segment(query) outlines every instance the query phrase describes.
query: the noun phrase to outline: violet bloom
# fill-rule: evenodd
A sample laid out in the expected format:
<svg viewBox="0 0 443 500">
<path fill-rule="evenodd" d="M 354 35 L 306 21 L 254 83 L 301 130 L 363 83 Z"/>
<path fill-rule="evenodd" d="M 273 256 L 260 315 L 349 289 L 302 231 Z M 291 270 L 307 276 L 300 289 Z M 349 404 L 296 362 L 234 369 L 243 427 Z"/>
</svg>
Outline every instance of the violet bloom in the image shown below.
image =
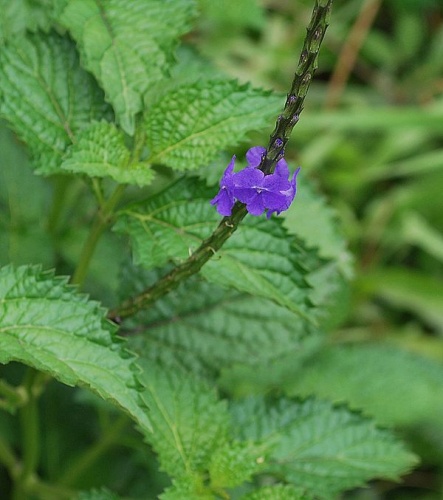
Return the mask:
<svg viewBox="0 0 443 500">
<path fill-rule="evenodd" d="M 217 210 L 220 215 L 227 216 L 231 216 L 232 208 L 235 203 L 235 199 L 233 193 L 233 172 L 236 156 L 234 155 L 231 160 L 222 177 L 220 181 L 220 189 L 217 195 L 209 202 L 213 205 L 217 205 Z"/>
<path fill-rule="evenodd" d="M 245 204 L 249 213 L 258 216 L 267 210 L 268 219 L 275 211 L 277 215 L 288 208 L 294 199 L 296 192 L 296 176 L 300 169 L 300 167 L 289 181 L 289 167 L 284 159 L 277 161 L 275 172 L 266 176 L 259 168 L 263 155 L 267 153 L 265 147 L 257 146 L 249 149 L 246 155 L 248 166 L 238 173 L 233 173 L 235 155 L 231 160 L 220 182 L 220 190 L 215 198 L 211 200 L 211 204 L 217 204 L 217 210 L 222 215 L 231 215 L 232 208 L 236 200 Z"/>
</svg>

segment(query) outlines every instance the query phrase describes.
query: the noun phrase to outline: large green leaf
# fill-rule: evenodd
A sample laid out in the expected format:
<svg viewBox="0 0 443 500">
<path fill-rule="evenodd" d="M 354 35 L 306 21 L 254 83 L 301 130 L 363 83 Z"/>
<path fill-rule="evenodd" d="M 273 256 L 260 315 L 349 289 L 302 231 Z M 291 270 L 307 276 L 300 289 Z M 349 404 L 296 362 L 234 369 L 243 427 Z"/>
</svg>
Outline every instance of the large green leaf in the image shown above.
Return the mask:
<svg viewBox="0 0 443 500">
<path fill-rule="evenodd" d="M 268 300 L 246 294 L 228 290 L 195 277 L 183 283 L 175 292 L 169 294 L 125 324 L 129 328 L 144 334 L 129 337 L 130 347 L 152 363 L 158 362 L 175 370 L 179 369 L 200 374 L 211 379 L 222 374 L 224 389 L 237 394 L 279 387 L 285 379 L 297 372 L 303 361 L 319 348 L 323 338 L 311 325 L 301 320 L 296 314 Z M 155 280 L 158 274 L 144 272 L 137 268 L 129 272 L 128 265 L 122 290 L 125 295 L 133 295 L 142 290 Z"/>
<path fill-rule="evenodd" d="M 216 255 L 202 268 L 201 273 L 207 280 L 225 286 L 234 288 L 240 291 L 270 299 L 305 318 L 308 306 L 307 299 L 309 288 L 304 279 L 308 271 L 301 263 L 308 266 L 315 254 L 306 252 L 294 237 L 289 237 L 283 228 L 280 220 L 272 219 L 249 217 Z M 215 228 L 221 218 L 209 202 L 214 193 L 196 180 L 184 179 L 150 200 L 132 205 L 121 213 L 115 229 L 130 234 L 134 249 L 135 261 L 148 269 L 164 265 L 169 260 L 178 263 L 186 259 Z"/>
<path fill-rule="evenodd" d="M 65 278 L 54 277 L 52 273 L 42 271 L 36 267 L 22 266 L 16 270 L 9 266 L 0 269 L 0 363 L 18 361 L 45 372 L 67 385 L 79 385 L 90 389 L 104 399 L 116 404 L 130 414 L 147 433 L 151 428 L 145 409 L 139 402 L 140 392 L 136 377 L 133 357 L 125 350 L 121 340 L 115 337 L 111 323 L 105 319 L 105 312 L 96 302 L 88 301 L 86 296 L 77 294 L 73 287 L 68 286 Z"/>
<path fill-rule="evenodd" d="M 142 360 L 139 362 L 147 366 L 140 378 L 146 388 L 142 395 L 143 400 L 149 408 L 149 413 L 154 432 L 145 433 L 146 438 L 157 453 L 162 468 L 171 476 L 177 478 L 186 477 L 191 478 L 197 476 L 208 467 L 209 456 L 226 441 L 229 428 L 229 415 L 225 403 L 219 400 L 215 391 L 197 378 L 179 371 L 166 370 Z"/>
<path fill-rule="evenodd" d="M 0 49 L 0 114 L 7 119 L 11 126 L 29 147 L 35 159 L 35 163 L 39 173 L 51 174 L 57 171 L 67 146 L 74 142 L 77 132 L 89 124 L 91 120 L 101 118 L 110 113 L 103 100 L 103 94 L 91 76 L 79 66 L 78 56 L 71 41 L 54 34 L 49 35 L 40 33 L 16 38 Z"/>
<path fill-rule="evenodd" d="M 185 84 L 168 91 L 150 107 L 145 120 L 148 146 L 150 150 L 148 160 L 152 163 L 162 163 L 179 170 L 192 170 L 211 162 L 222 148 L 237 144 L 244 138 L 246 133 L 267 126 L 270 118 L 275 116 L 283 103 L 281 96 L 276 96 L 262 90 L 254 89 L 247 85 L 241 85 L 235 81 L 217 80 L 204 80 L 195 83 Z"/>
<path fill-rule="evenodd" d="M 381 423 L 395 425 L 418 425 L 424 422 L 434 422 L 440 424 L 443 419 L 443 366 L 435 361 L 388 345 L 365 344 L 352 346 L 335 346 L 324 350 L 308 361 L 298 377 L 286 382 L 286 390 L 291 394 L 304 396 L 313 394 L 338 402 L 345 401 L 353 407 L 363 410 L 372 415 Z"/>
<path fill-rule="evenodd" d="M 85 67 L 93 73 L 105 91 L 107 99 L 113 106 L 122 128 L 131 136 L 135 131 L 135 115 L 143 109 L 143 95 L 156 83 L 165 77 L 173 60 L 173 52 L 178 38 L 188 30 L 190 20 L 194 14 L 194 2 L 190 0 L 134 0 L 128 3 L 117 0 L 72 0 L 67 5 L 61 16 L 61 21 L 70 31 L 78 45 Z"/>
<path fill-rule="evenodd" d="M 334 407 L 329 403 L 311 399 L 303 402 L 296 402 L 286 399 L 282 399 L 274 403 L 268 402 L 262 398 L 251 398 L 234 402 L 231 409 L 233 417 L 233 428 L 241 440 L 250 440 L 269 445 L 263 464 L 263 470 L 305 489 L 319 498 L 330 498 L 343 491 L 362 485 L 369 480 L 377 478 L 396 479 L 417 463 L 416 457 L 405 449 L 402 443 L 395 439 L 391 433 L 377 428 L 373 422 L 349 411 L 342 407 Z"/>
<path fill-rule="evenodd" d="M 84 173 L 92 177 L 110 177 L 120 183 L 143 185 L 149 184 L 153 178 L 153 173 L 147 164 L 143 164 L 132 158 L 131 151 L 126 147 L 124 135 L 114 124 L 107 122 L 97 122 L 92 124 L 79 134 L 76 143 L 72 146 L 63 162 L 62 169 L 77 173 Z"/>
</svg>

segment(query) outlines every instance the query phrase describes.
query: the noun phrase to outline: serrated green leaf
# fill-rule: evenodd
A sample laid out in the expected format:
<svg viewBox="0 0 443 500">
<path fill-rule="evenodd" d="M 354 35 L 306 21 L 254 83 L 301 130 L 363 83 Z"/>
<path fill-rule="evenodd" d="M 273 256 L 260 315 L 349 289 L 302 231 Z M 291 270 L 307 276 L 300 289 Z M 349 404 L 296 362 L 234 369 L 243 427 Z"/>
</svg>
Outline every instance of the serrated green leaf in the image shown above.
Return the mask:
<svg viewBox="0 0 443 500">
<path fill-rule="evenodd" d="M 77 294 L 73 287 L 68 286 L 65 278 L 55 277 L 51 272 L 42 272 L 38 267 L 22 266 L 16 270 L 9 266 L 0 269 L 0 363 L 18 361 L 48 373 L 58 380 L 68 385 L 79 385 L 90 389 L 103 398 L 117 405 L 130 414 L 147 433 L 151 428 L 145 409 L 139 403 L 139 386 L 136 381 L 135 369 L 133 357 L 123 348 L 122 341 L 116 338 L 111 323 L 106 320 L 104 311 L 96 302 L 88 301 L 86 296 Z"/>
<path fill-rule="evenodd" d="M 248 85 L 240 85 L 237 81 L 215 80 L 205 80 L 194 83 L 185 84 L 166 93 L 148 109 L 145 122 L 149 152 L 148 162 L 165 164 L 177 170 L 193 170 L 214 160 L 221 149 L 238 143 L 244 138 L 246 133 L 268 125 L 269 118 L 275 116 L 283 103 L 282 98 L 265 91 L 252 88 Z"/>
<path fill-rule="evenodd" d="M 383 424 L 406 426 L 418 425 L 424 422 L 433 422 L 440 423 L 443 419 L 443 366 L 430 359 L 386 345 L 365 344 L 352 346 L 335 346 L 324 350 L 308 361 L 297 378 L 287 382 L 286 391 L 290 394 L 303 396 L 312 394 L 338 402 L 345 401 L 354 408 L 359 408 L 370 414 Z"/>
<path fill-rule="evenodd" d="M 2 14 L 0 17 L 0 44 L 6 40 L 10 40 L 17 36 L 23 36 L 26 30 L 35 31 L 38 29 L 48 29 L 50 25 L 49 7 L 47 1 L 43 0 L 36 2 L 32 0 L 0 0 L 0 11 Z"/>
<path fill-rule="evenodd" d="M 174 479 L 172 486 L 166 489 L 159 497 L 162 500 L 215 500 L 214 496 L 203 483 L 203 479 L 199 476 L 188 476 L 178 479 Z"/>
<path fill-rule="evenodd" d="M 240 485 L 245 482 L 250 480 L 253 475 L 258 472 L 261 461 L 260 451 L 259 447 L 255 447 L 247 443 L 234 442 L 230 442 L 216 449 L 211 458 L 209 465 L 210 485 L 216 491 L 225 488 L 232 488 Z"/>
<path fill-rule="evenodd" d="M 136 184 L 140 186 L 149 184 L 153 178 L 153 172 L 147 164 L 138 163 L 132 164 L 131 151 L 126 147 L 124 135 L 114 124 L 107 122 L 95 122 L 78 134 L 76 142 L 69 150 L 62 164 L 61 168 L 68 171 L 87 174 L 92 177 L 110 177 L 122 184 Z"/>
<path fill-rule="evenodd" d="M 231 408 L 233 419 L 233 428 L 237 433 L 239 439 L 256 441 L 269 446 L 268 452 L 262 466 L 265 471 L 294 484 L 321 498 L 328 498 L 346 490 L 360 486 L 371 479 L 380 478 L 395 480 L 417 463 L 417 458 L 386 430 L 378 429 L 373 422 L 349 411 L 342 407 L 334 407 L 329 403 L 311 399 L 303 402 L 297 402 L 282 398 L 274 404 L 261 398 L 251 398 L 246 400 L 234 402 Z"/>
<path fill-rule="evenodd" d="M 0 114 L 7 119 L 11 126 L 25 143 L 29 146 L 39 173 L 48 174 L 57 172 L 66 148 L 75 140 L 75 134 L 95 119 L 99 119 L 109 114 L 108 108 L 104 103 L 102 93 L 91 76 L 80 67 L 77 54 L 71 41 L 54 34 L 47 35 L 40 33 L 15 39 L 0 49 Z"/>
<path fill-rule="evenodd" d="M 307 316 L 307 299 L 309 288 L 304 279 L 308 270 L 302 267 L 301 262 L 306 262 L 315 254 L 304 251 L 299 243 L 288 237 L 279 220 L 262 218 L 248 217 L 241 225 L 234 235 L 201 270 L 201 274 L 209 281 L 244 292 L 270 299 L 309 320 L 314 321 L 313 315 Z M 147 201 L 132 205 L 121 213 L 116 227 L 118 231 L 130 234 L 134 249 L 135 261 L 148 269 L 164 265 L 169 259 L 177 263 L 186 259 L 215 228 L 221 217 L 208 202 L 215 193 L 196 180 L 183 179 L 159 195 Z"/>
<path fill-rule="evenodd" d="M 146 368 L 140 378 L 146 390 L 142 394 L 143 400 L 149 409 L 149 414 L 154 432 L 145 433 L 146 440 L 151 444 L 157 453 L 162 469 L 174 478 L 199 476 L 199 472 L 204 470 L 207 466 L 210 455 L 226 440 L 229 423 L 229 416 L 225 403 L 219 400 L 214 390 L 195 377 L 187 375 L 180 371 L 174 371 L 167 369 L 162 369 L 155 365 L 141 361 Z"/>
<path fill-rule="evenodd" d="M 178 38 L 189 29 L 189 23 L 194 14 L 194 2 L 190 0 L 136 0 L 126 3 L 119 0 L 71 0 L 61 16 L 61 21 L 70 31 L 77 43 L 86 68 L 93 73 L 105 91 L 107 99 L 113 106 L 123 130 L 132 135 L 135 129 L 135 115 L 143 109 L 142 96 L 156 83 L 165 78 L 173 60 L 173 52 Z"/>
<path fill-rule="evenodd" d="M 241 500 L 314 500 L 313 496 L 304 492 L 303 488 L 297 488 L 292 485 L 277 484 L 272 486 L 261 488 L 241 497 Z"/>
<path fill-rule="evenodd" d="M 319 348 L 322 342 L 322 335 L 310 325 L 299 319 L 297 315 L 271 301 L 225 289 L 194 277 L 141 313 L 133 320 L 124 322 L 128 329 L 134 328 L 147 334 L 128 337 L 129 345 L 145 359 L 178 370 L 190 371 L 212 379 L 221 375 L 223 388 L 231 393 L 241 394 L 259 390 L 266 391 L 273 387 L 279 387 L 285 379 L 297 372 L 303 361 Z M 126 265 L 124 281 L 120 289 L 126 296 L 135 294 L 145 288 L 155 280 L 158 274 L 144 272 L 140 268 L 131 269 Z"/>
</svg>

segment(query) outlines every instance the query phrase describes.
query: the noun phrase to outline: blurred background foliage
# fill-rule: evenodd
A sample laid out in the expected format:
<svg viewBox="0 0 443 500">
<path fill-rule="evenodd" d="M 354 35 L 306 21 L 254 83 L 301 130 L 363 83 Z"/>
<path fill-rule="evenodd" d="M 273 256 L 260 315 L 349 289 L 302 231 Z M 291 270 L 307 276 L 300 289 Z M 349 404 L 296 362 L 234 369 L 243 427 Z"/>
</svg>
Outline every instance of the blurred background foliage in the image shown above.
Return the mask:
<svg viewBox="0 0 443 500">
<path fill-rule="evenodd" d="M 325 350 L 314 356 L 296 379 L 289 381 L 285 390 L 291 394 L 316 394 L 337 401 L 345 401 L 373 416 L 382 424 L 395 426 L 422 459 L 421 466 L 399 485 L 376 484 L 370 489 L 349 494 L 347 498 L 441 498 L 443 455 L 443 57 L 443 2 L 439 0 L 335 0 L 331 22 L 320 55 L 319 68 L 310 90 L 300 122 L 295 129 L 287 150 L 287 159 L 292 166 L 302 165 L 298 198 L 286 221 L 307 238 L 315 231 L 315 212 L 308 222 L 297 218 L 297 207 L 304 203 L 304 186 L 309 178 L 334 209 L 354 260 L 351 296 L 341 304 L 338 325 L 330 335 Z M 223 71 L 244 81 L 283 92 L 287 91 L 303 39 L 313 2 L 309 0 L 240 0 L 229 2 L 201 1 L 204 17 L 190 41 Z M 266 144 L 268 136 L 258 133 L 255 143 Z M 337 247 L 330 252 L 336 255 L 346 250 Z"/>
<path fill-rule="evenodd" d="M 443 41 L 443 0 L 335 0 L 330 24 L 320 55 L 319 68 L 306 100 L 305 109 L 289 143 L 286 157 L 292 168 L 302 165 L 297 200 L 284 222 L 309 242 L 325 239 L 319 254 L 338 259 L 344 276 L 351 277 L 351 293 L 339 297 L 325 347 L 313 355 L 295 377 L 288 378 L 282 390 L 289 395 L 315 394 L 336 402 L 346 401 L 354 408 L 374 417 L 383 425 L 393 426 L 421 458 L 421 465 L 400 483 L 375 482 L 370 488 L 349 493 L 346 497 L 353 500 L 380 499 L 441 499 L 443 492 Z M 201 14 L 195 29 L 186 36 L 178 55 L 177 78 L 186 78 L 186 72 L 222 73 L 283 94 L 290 86 L 314 0 L 200 0 Z M 41 262 L 46 267 L 56 266 L 63 273 L 63 262 L 57 262 L 44 226 L 64 226 L 58 249 L 66 262 L 75 262 L 79 251 L 72 242 L 81 241 L 76 232 L 85 230 L 80 221 L 93 210 L 80 182 L 67 190 L 63 214 L 47 213 L 46 183 L 30 171 L 24 151 L 4 125 L 0 129 L 0 154 L 2 163 L 16 166 L 12 169 L 0 169 L 0 200 L 10 200 L 0 211 L 1 234 L 0 256 L 8 255 L 15 264 Z M 143 471 L 155 461 L 151 453 L 129 429 L 129 422 L 109 422 L 108 409 L 100 413 L 96 428 L 117 425 L 115 444 L 132 450 L 132 465 L 120 451 L 113 462 L 120 473 L 109 472 L 110 457 L 103 460 L 103 481 L 125 476 L 132 485 L 132 494 L 145 491 L 146 483 L 161 492 L 165 482 L 164 476 L 147 477 Z M 47 422 L 48 476 L 57 476 L 59 465 L 49 451 L 75 435 L 75 446 L 93 442 L 99 433 L 92 424 L 83 436 L 72 431 L 72 416 L 94 420 L 92 413 L 77 414 L 65 400 L 71 389 L 54 385 L 57 401 L 57 425 L 51 425 L 51 393 L 46 398 Z M 109 279 L 108 267 L 118 267 L 119 244 L 111 235 L 98 250 L 91 272 Z M 44 8 L 48 0 L 15 0 L 3 3 L 9 9 L 29 9 L 28 28 L 45 27 Z M 332 207 L 350 252 L 344 247 L 342 237 L 316 234 L 316 213 L 323 217 L 325 202 Z M 268 130 L 254 135 L 239 156 L 253 144 L 267 144 L 272 124 Z M 109 303 L 113 301 L 91 282 L 86 288 Z M 213 66 L 209 69 L 196 54 L 202 54 Z M 7 29 L 19 32 L 22 27 L 9 24 Z M 98 466 L 89 485 L 96 484 Z M 78 398 L 92 398 L 80 392 Z"/>
</svg>

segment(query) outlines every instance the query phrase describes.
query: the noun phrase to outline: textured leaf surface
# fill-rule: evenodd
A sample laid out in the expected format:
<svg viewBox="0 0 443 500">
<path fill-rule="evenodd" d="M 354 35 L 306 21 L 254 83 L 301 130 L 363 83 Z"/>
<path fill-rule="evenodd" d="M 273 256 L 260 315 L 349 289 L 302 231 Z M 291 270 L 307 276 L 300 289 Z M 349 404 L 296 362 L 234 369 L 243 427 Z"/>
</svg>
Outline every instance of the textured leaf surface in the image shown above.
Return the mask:
<svg viewBox="0 0 443 500">
<path fill-rule="evenodd" d="M 266 472 L 273 473 L 321 498 L 330 498 L 338 493 L 361 485 L 374 478 L 396 479 L 416 463 L 416 457 L 405 450 L 404 446 L 387 431 L 378 429 L 373 422 L 351 412 L 344 408 L 335 408 L 329 403 L 313 400 L 308 400 L 301 403 L 283 399 L 273 404 L 260 398 L 249 399 L 233 403 L 232 409 L 233 419 L 233 428 L 243 440 L 250 440 L 269 444 L 269 451 L 263 465 Z"/>
<path fill-rule="evenodd" d="M 314 500 L 314 497 L 309 494 L 305 493 L 303 489 L 299 488 L 289 485 L 277 484 L 279 485 L 270 486 L 262 488 L 246 495 L 241 497 L 241 500 Z"/>
<path fill-rule="evenodd" d="M 308 361 L 298 377 L 287 384 L 287 391 L 291 394 L 303 395 L 313 394 L 335 401 L 346 401 L 353 407 L 362 409 L 374 416 L 380 423 L 395 425 L 413 425 L 428 421 L 439 423 L 443 420 L 443 365 L 418 355 L 385 345 L 356 345 L 354 346 L 336 346 L 326 349 Z"/>
<path fill-rule="evenodd" d="M 103 100 L 103 94 L 90 75 L 79 66 L 78 56 L 72 43 L 67 39 L 54 35 L 37 34 L 15 39 L 0 49 L 0 113 L 29 147 L 34 158 L 39 173 L 50 174 L 57 171 L 66 148 L 75 140 L 76 133 L 89 124 L 91 120 L 101 118 L 109 113 L 108 109 Z"/>
<path fill-rule="evenodd" d="M 248 217 L 218 253 L 201 270 L 202 275 L 209 281 L 255 295 L 270 299 L 296 313 L 305 316 L 308 286 L 303 279 L 307 272 L 300 264 L 311 258 L 295 241 L 295 237 L 289 239 L 279 220 L 272 219 Z M 176 183 L 164 192 L 148 201 L 133 205 L 122 213 L 116 227 L 119 231 L 129 233 L 134 247 L 135 261 L 148 269 L 164 265 L 169 260 L 180 262 L 187 258 L 214 229 L 221 218 L 208 201 L 214 193 L 194 180 L 184 180 Z"/>
<path fill-rule="evenodd" d="M 160 369 L 151 364 L 146 364 L 146 369 L 141 376 L 141 380 L 147 389 L 142 396 L 144 401 L 149 408 L 149 413 L 154 432 L 146 434 L 146 438 L 157 453 L 162 469 L 173 477 L 193 476 L 206 467 L 210 456 L 225 440 L 228 432 L 229 418 L 226 405 L 218 399 L 215 391 L 196 378 L 185 375 L 181 372 Z"/>
<path fill-rule="evenodd" d="M 146 117 L 146 131 L 150 154 L 148 161 L 167 165 L 177 170 L 192 170 L 208 163 L 214 159 L 221 149 L 238 143 L 244 139 L 246 133 L 267 126 L 270 118 L 275 116 L 283 103 L 281 96 L 276 96 L 262 90 L 254 89 L 247 85 L 241 85 L 235 81 L 212 80 L 204 80 L 195 83 L 183 85 L 166 93 L 150 107 Z"/>
<path fill-rule="evenodd" d="M 22 36 L 26 30 L 34 31 L 40 28 L 45 29 L 49 28 L 50 21 L 48 13 L 49 9 L 45 8 L 42 2 L 36 2 L 33 0 L 0 0 L 0 43 L 11 39 L 16 36 Z"/>
<path fill-rule="evenodd" d="M 125 139 L 123 133 L 117 129 L 114 124 L 106 122 L 92 123 L 88 128 L 78 134 L 76 143 L 70 149 L 67 156 L 62 165 L 62 169 L 77 173 L 84 173 L 92 177 L 110 177 L 120 183 L 136 184 L 140 186 L 148 184 L 152 181 L 153 171 L 145 164 L 131 164 L 132 157 L 130 152 L 125 145 Z"/>
<path fill-rule="evenodd" d="M 55 378 L 68 385 L 80 385 L 91 389 L 101 397 L 119 406 L 130 414 L 146 432 L 150 430 L 150 424 L 144 408 L 139 405 L 139 390 L 135 379 L 133 357 L 122 347 L 122 341 L 114 337 L 112 325 L 105 319 L 105 311 L 94 302 L 88 301 L 86 296 L 76 294 L 73 288 L 68 286 L 65 278 L 56 278 L 50 273 L 43 273 L 38 268 L 24 266 L 14 270 L 11 266 L 0 269 L 0 363 L 18 361 L 50 374 Z"/>
<path fill-rule="evenodd" d="M 177 39 L 189 29 L 189 22 L 193 15 L 194 5 L 193 0 L 135 0 L 128 3 L 117 0 L 71 0 L 61 16 L 61 21 L 71 32 L 79 47 L 85 67 L 93 73 L 105 91 L 108 100 L 113 106 L 122 128 L 129 134 L 133 134 L 135 127 L 135 114 L 141 111 L 143 106 L 142 97 L 153 85 L 165 77 L 173 60 L 173 52 Z"/>
<path fill-rule="evenodd" d="M 174 370 L 190 371 L 212 379 L 223 373 L 224 387 L 231 392 L 241 393 L 259 389 L 267 390 L 271 387 L 280 386 L 287 375 L 296 373 L 303 360 L 317 350 L 322 341 L 322 336 L 310 325 L 303 321 L 295 314 L 271 301 L 225 289 L 195 277 L 184 283 L 175 291 L 167 295 L 148 310 L 140 313 L 135 319 L 124 323 L 128 328 L 143 333 L 137 336 L 130 336 L 128 340 L 132 349 L 138 352 L 144 359 L 167 366 Z M 147 273 L 137 268 L 130 271 L 127 265 L 124 283 L 120 289 L 125 295 L 133 295 L 142 290 L 156 279 L 156 273 Z"/>
</svg>

